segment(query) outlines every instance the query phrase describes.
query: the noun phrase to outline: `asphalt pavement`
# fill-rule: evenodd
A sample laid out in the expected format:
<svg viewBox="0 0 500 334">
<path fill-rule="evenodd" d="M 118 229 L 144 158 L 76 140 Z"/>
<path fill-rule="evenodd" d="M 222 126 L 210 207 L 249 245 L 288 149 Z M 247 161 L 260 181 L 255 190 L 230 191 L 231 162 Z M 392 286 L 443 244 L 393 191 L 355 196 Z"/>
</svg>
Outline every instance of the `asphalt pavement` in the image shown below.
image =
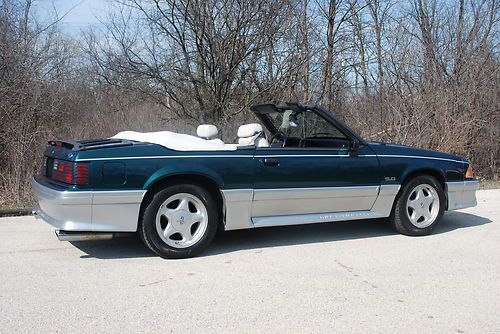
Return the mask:
<svg viewBox="0 0 500 334">
<path fill-rule="evenodd" d="M 180 260 L 163 260 L 146 249 L 137 238 L 123 238 L 107 241 L 59 242 L 50 226 L 30 216 L 0 218 L 0 333 L 97 333 L 101 332 L 154 333 L 340 333 L 500 333 L 500 190 L 483 190 L 478 192 L 478 207 L 447 213 L 435 234 L 423 237 L 409 237 L 396 234 L 385 220 L 342 222 L 227 232 L 219 234 L 208 251 L 196 258 Z"/>
</svg>

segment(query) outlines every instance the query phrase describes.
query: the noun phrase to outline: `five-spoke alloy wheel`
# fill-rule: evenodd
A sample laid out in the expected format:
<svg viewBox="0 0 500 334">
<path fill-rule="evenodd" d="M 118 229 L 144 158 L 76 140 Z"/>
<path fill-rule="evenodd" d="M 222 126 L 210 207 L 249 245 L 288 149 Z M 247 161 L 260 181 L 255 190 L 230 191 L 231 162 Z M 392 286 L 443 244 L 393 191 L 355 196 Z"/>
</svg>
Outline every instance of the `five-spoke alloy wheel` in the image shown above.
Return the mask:
<svg viewBox="0 0 500 334">
<path fill-rule="evenodd" d="M 424 228 L 431 225 L 436 219 L 439 213 L 440 202 L 439 201 L 439 197 L 435 188 L 427 184 L 418 184 L 410 193 L 410 195 L 407 201 L 407 211 L 410 222 L 417 228 Z"/>
<path fill-rule="evenodd" d="M 214 237 L 219 219 L 218 209 L 215 201 L 211 193 L 202 187 L 192 184 L 175 184 L 159 191 L 149 198 L 142 215 L 142 219 L 139 229 L 139 234 L 146 245 L 152 250 L 164 258 L 182 258 L 194 256 L 204 249 Z"/>
<path fill-rule="evenodd" d="M 195 244 L 203 237 L 208 225 L 208 214 L 205 206 L 201 200 L 192 194 L 186 193 L 178 193 L 170 197 L 161 204 L 156 216 L 156 228 L 159 235 L 164 242 L 168 245 L 175 248 L 184 248 L 189 247 Z"/>
<path fill-rule="evenodd" d="M 390 218 L 393 225 L 398 232 L 408 235 L 425 235 L 430 234 L 440 221 L 444 212 L 445 196 L 441 185 L 434 177 L 427 175 L 420 175 L 413 178 L 404 184 L 394 206 L 393 211 Z"/>
</svg>

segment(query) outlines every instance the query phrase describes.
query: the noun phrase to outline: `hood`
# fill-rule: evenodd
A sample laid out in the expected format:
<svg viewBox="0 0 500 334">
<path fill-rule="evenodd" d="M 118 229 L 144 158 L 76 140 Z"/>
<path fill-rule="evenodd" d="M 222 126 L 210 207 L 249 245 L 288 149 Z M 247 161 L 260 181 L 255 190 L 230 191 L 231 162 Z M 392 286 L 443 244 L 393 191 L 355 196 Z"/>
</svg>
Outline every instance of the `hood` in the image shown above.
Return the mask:
<svg viewBox="0 0 500 334">
<path fill-rule="evenodd" d="M 420 149 L 408 146 L 388 143 L 371 141 L 372 142 L 368 142 L 368 146 L 374 150 L 377 155 L 391 155 L 412 156 L 416 156 L 447 159 L 453 160 L 459 162 L 463 162 L 468 163 L 468 161 L 462 157 L 442 152 L 437 151 Z"/>
</svg>

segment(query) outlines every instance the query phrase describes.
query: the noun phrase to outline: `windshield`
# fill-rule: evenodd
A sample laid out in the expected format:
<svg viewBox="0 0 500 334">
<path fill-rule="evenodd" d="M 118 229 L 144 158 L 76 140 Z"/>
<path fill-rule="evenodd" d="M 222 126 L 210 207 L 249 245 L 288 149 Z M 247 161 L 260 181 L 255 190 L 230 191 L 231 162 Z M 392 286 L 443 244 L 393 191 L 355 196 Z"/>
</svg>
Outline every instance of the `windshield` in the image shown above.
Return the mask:
<svg viewBox="0 0 500 334">
<path fill-rule="evenodd" d="M 346 139 L 345 135 L 329 122 L 311 110 L 302 111 L 286 110 L 263 112 L 268 118 L 277 130 L 285 133 L 287 137 L 306 138 L 333 138 Z"/>
</svg>

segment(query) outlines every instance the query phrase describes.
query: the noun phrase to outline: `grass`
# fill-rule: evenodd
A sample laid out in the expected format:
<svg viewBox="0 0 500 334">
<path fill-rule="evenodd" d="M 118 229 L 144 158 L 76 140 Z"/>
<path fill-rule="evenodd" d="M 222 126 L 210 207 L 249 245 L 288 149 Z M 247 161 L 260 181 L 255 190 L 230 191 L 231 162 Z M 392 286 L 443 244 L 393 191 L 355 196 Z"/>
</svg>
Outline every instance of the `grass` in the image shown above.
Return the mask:
<svg viewBox="0 0 500 334">
<path fill-rule="evenodd" d="M 500 189 L 500 181 L 486 180 L 481 180 L 480 183 L 480 188 L 481 190 L 492 189 Z"/>
<path fill-rule="evenodd" d="M 34 205 L 33 204 L 25 203 L 22 203 L 18 204 L 0 204 L 0 213 L 1 211 L 14 210 L 19 210 L 32 209 Z"/>
</svg>

